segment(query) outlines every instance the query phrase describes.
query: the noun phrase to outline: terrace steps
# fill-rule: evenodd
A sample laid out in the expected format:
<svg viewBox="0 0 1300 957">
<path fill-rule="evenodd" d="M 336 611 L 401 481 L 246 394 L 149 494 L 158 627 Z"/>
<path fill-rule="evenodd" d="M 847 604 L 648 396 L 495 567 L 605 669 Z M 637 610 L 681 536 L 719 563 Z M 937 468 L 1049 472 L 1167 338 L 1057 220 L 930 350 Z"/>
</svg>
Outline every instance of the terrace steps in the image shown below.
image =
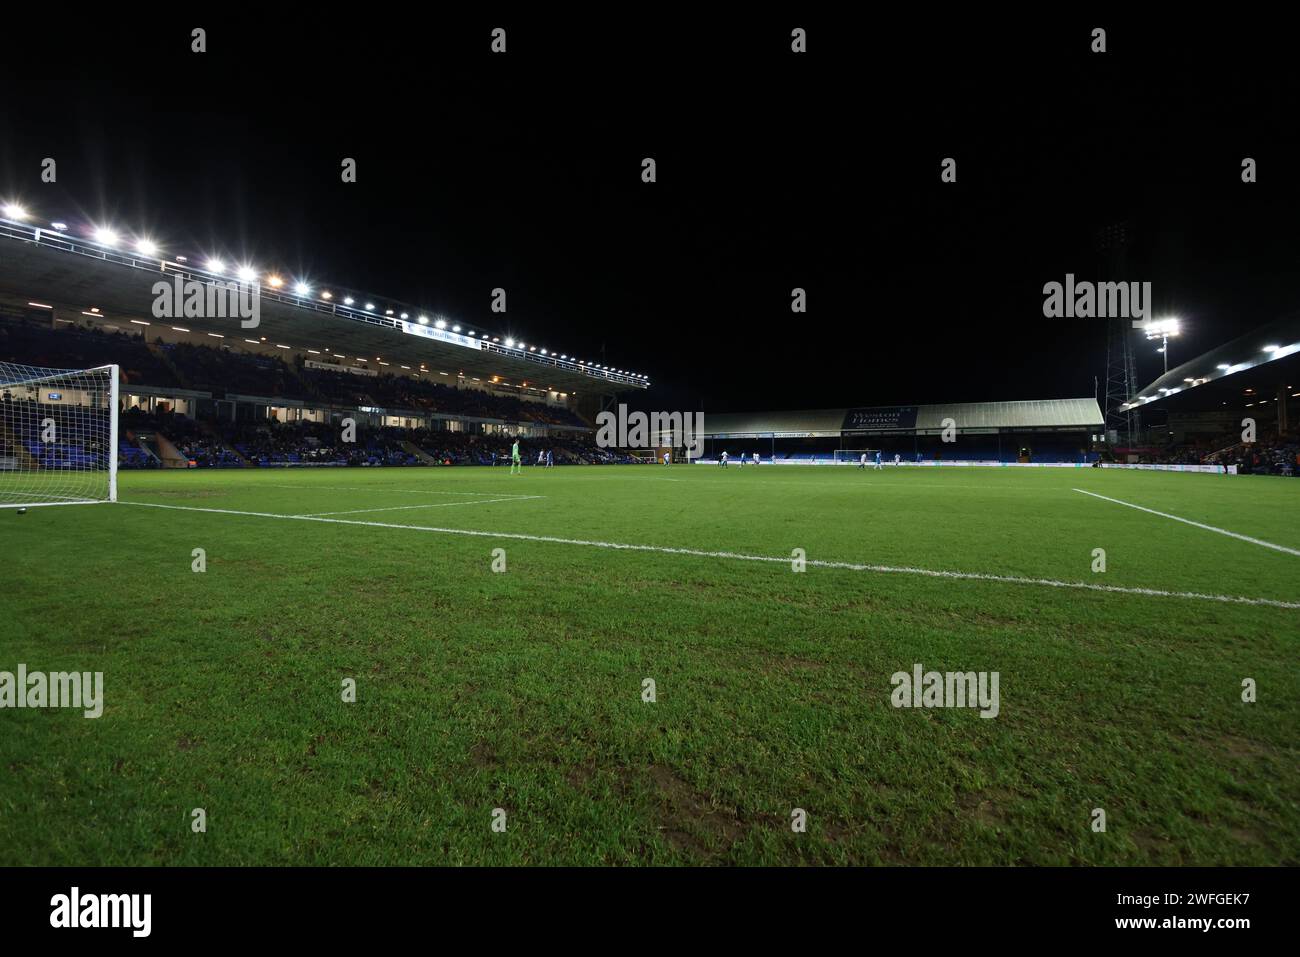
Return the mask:
<svg viewBox="0 0 1300 957">
<path fill-rule="evenodd" d="M 400 444 L 405 451 L 414 456 L 425 465 L 437 465 L 441 464 L 439 460 L 430 455 L 413 442 L 408 440 L 404 440 Z"/>
</svg>

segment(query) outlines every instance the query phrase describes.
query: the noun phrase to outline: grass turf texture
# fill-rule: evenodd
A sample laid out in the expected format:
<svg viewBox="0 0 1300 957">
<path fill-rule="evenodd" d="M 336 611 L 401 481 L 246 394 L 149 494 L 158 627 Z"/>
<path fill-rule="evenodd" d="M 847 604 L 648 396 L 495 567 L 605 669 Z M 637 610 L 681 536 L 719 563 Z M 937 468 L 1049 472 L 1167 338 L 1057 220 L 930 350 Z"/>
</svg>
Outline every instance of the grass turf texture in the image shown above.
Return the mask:
<svg viewBox="0 0 1300 957">
<path fill-rule="evenodd" d="M 0 669 L 103 671 L 106 705 L 97 721 L 72 710 L 0 710 L 0 864 L 790 864 L 1262 864 L 1300 861 L 1297 646 L 1300 609 L 824 568 L 556 543 L 120 505 L 0 510 L 6 577 L 0 600 Z M 1300 549 L 1300 483 L 1283 479 L 1084 470 L 643 467 L 530 469 L 512 478 L 504 468 L 123 473 L 124 501 L 285 514 L 349 512 L 343 519 L 744 553 L 939 569 L 1299 601 L 1300 558 L 1073 492 L 1081 488 Z M 893 709 L 889 676 L 919 662 L 928 670 L 999 671 L 1001 715 L 986 721 L 973 709 Z M 207 811 L 207 833 L 190 832 L 191 808 Z M 808 811 L 807 834 L 791 832 L 792 808 Z M 1241 680 L 1258 681 L 1258 703 L 1241 702 Z M 345 677 L 357 679 L 357 703 L 340 700 Z M 193 548 L 206 549 L 207 573 L 191 571 Z M 506 833 L 490 830 L 495 807 L 508 811 Z M 658 703 L 641 702 L 645 677 L 657 682 Z M 1090 571 L 1096 547 L 1107 550 L 1107 572 Z M 495 547 L 507 551 L 507 572 L 490 570 Z M 1096 807 L 1107 811 L 1105 834 L 1089 827 Z"/>
</svg>

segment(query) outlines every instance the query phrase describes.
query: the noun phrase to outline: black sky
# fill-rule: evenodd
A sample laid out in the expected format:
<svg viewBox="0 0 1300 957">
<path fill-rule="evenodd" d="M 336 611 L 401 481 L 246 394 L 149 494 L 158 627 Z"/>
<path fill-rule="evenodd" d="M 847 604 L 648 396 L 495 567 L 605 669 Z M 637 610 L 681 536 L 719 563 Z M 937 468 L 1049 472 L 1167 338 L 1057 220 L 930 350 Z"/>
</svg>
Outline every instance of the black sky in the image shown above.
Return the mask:
<svg viewBox="0 0 1300 957">
<path fill-rule="evenodd" d="M 735 410 L 1090 395 L 1106 361 L 1104 321 L 1044 319 L 1042 285 L 1072 272 L 1082 279 L 1152 281 L 1157 314 L 1178 313 L 1189 330 L 1172 355 L 1177 363 L 1297 307 L 1297 81 L 1284 23 L 1138 22 L 1122 16 L 953 18 L 927 8 L 910 19 L 860 19 L 793 6 L 761 13 L 630 8 L 582 17 L 315 12 L 285 23 L 269 15 L 227 21 L 189 10 L 15 26 L 0 109 L 0 196 L 21 198 L 40 218 L 111 222 L 125 232 L 149 231 L 171 250 L 221 254 L 394 298 L 555 349 L 652 375 L 651 406 Z M 1123 276 L 1108 271 L 1093 242 L 1099 227 L 1126 221 L 1132 239 Z M 509 316 L 490 316 L 490 289 L 507 288 Z M 1156 377 L 1159 357 L 1143 345 L 1138 378 Z M 789 53 L 791 27 L 808 29 L 809 53 Z M 507 28 L 508 54 L 489 53 L 491 27 Z M 1108 28 L 1108 53 L 1088 52 L 1092 27 Z M 207 28 L 209 53 L 189 52 L 191 27 Z M 58 159 L 58 184 L 40 183 L 40 160 Z M 790 313 L 790 289 L 808 290 L 808 314 Z M 1240 182 L 1242 157 L 1259 161 L 1259 183 Z M 957 158 L 957 184 L 939 183 L 939 162 Z M 341 158 L 358 160 L 358 183 L 340 183 Z M 640 182 L 640 159 L 657 159 L 658 183 Z"/>
</svg>

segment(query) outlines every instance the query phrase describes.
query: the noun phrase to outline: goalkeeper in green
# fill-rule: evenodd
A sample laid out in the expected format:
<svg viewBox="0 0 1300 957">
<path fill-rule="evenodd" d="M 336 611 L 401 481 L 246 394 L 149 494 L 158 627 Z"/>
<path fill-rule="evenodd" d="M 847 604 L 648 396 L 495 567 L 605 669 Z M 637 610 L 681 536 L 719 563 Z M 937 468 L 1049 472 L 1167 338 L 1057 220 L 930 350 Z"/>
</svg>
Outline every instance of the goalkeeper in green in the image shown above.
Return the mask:
<svg viewBox="0 0 1300 957">
<path fill-rule="evenodd" d="M 517 438 L 512 445 L 511 458 L 511 470 L 510 474 L 515 474 L 517 470 L 522 475 L 522 469 L 519 442 Z"/>
</svg>

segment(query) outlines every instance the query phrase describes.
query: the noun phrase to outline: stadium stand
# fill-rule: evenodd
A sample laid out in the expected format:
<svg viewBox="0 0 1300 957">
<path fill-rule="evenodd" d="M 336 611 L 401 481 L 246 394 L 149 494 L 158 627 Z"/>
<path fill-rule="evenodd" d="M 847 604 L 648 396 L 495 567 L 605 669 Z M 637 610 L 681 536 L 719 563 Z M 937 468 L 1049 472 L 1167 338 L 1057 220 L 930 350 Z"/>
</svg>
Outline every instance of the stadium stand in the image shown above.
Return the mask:
<svg viewBox="0 0 1300 957">
<path fill-rule="evenodd" d="M 944 460 L 1004 462 L 1090 462 L 1096 460 L 1103 420 L 1099 406 L 1093 398 L 828 409 L 803 412 L 705 414 L 705 455 L 714 456 L 726 449 L 730 455 L 756 452 L 775 462 L 812 462 L 833 460 L 835 450 L 871 448 L 891 459 L 896 453 L 906 462 Z M 952 441 L 944 440 L 949 423 L 953 425 Z"/>
<path fill-rule="evenodd" d="M 124 383 L 179 387 L 181 383 L 171 369 L 150 350 L 139 336 L 128 336 L 94 327 L 73 327 L 57 330 L 22 320 L 0 322 L 0 360 L 50 368 L 87 368 L 109 364 L 120 365 Z"/>
<path fill-rule="evenodd" d="M 224 394 L 240 394 L 271 398 L 308 399 L 313 397 L 301 381 L 279 357 L 249 354 L 185 343 L 170 343 L 159 340 L 158 346 L 175 367 L 187 388 Z"/>
<path fill-rule="evenodd" d="M 361 375 L 306 365 L 302 356 L 282 357 L 158 338 L 150 344 L 141 335 L 71 324 L 56 329 L 23 317 L 0 315 L 0 360 L 50 368 L 88 367 L 116 363 L 122 368 L 123 391 L 140 403 L 122 411 L 117 453 L 120 469 L 146 469 L 177 465 L 195 468 L 342 466 L 492 465 L 507 462 L 512 444 L 518 437 L 525 463 L 535 464 L 538 452 L 550 452 L 556 464 L 610 464 L 642 461 L 595 445 L 590 425 L 569 408 L 383 372 Z M 20 448 L 43 464 L 101 461 L 105 450 L 39 443 L 26 431 L 0 438 L 0 454 Z M 275 415 L 281 401 L 306 410 L 320 405 L 329 421 L 280 422 Z M 428 421 L 431 427 L 397 427 L 371 422 L 375 409 Z M 341 443 L 339 419 L 352 413 L 359 423 L 355 443 Z M 229 399 L 235 421 L 217 415 L 217 401 Z M 174 402 L 186 403 L 199 412 L 190 416 L 171 409 Z M 36 421 L 40 417 L 14 414 L 11 421 Z M 0 401 L 16 401 L 4 392 Z"/>
</svg>

